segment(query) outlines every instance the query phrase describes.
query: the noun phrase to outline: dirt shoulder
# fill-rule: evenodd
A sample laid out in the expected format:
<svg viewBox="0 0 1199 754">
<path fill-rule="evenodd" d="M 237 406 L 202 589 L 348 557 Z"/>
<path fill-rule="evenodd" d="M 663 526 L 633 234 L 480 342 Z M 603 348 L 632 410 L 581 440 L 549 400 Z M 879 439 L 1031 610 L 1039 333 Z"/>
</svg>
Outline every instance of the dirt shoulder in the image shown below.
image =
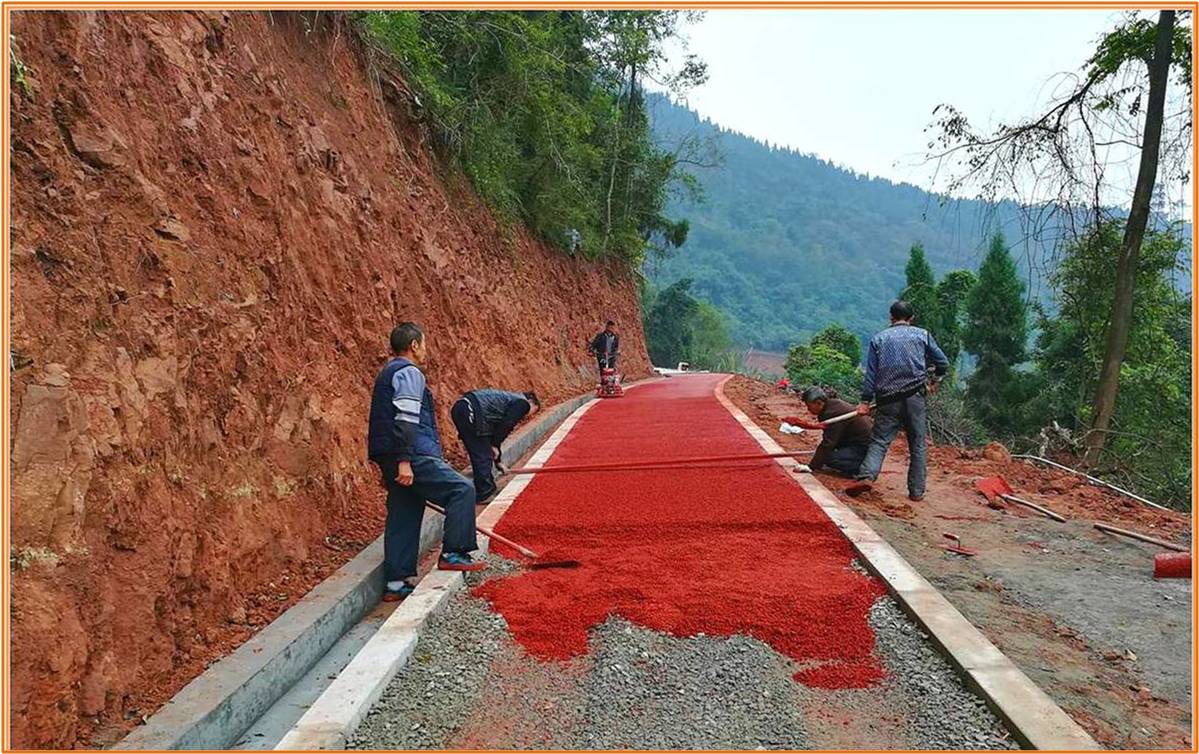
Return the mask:
<svg viewBox="0 0 1199 754">
<path fill-rule="evenodd" d="M 1115 748 L 1191 748 L 1191 582 L 1152 579 L 1153 556 L 1160 549 L 1096 532 L 1091 523 L 1102 521 L 1187 545 L 1192 525 L 1187 514 L 1158 511 L 1100 488 L 1080 484 L 1072 475 L 1019 462 L 986 459 L 977 451 L 946 447 L 930 448 L 929 488 L 924 501 L 912 504 L 906 497 L 907 446 L 901 438 L 893 445 L 875 490 L 855 500 L 841 493 L 849 481 L 821 473 L 820 479 L 883 536 L 999 648 L 1104 746 Z M 725 386 L 726 395 L 787 450 L 814 448 L 820 432 L 786 435 L 777 431 L 782 416 L 806 414 L 801 402 L 761 382 L 737 376 Z M 1065 525 L 1013 506 L 1001 511 L 988 508 L 973 487 L 976 479 L 1002 473 L 1019 495 L 1069 518 Z M 943 550 L 945 532 L 955 533 L 978 555 L 968 559 Z"/>
</svg>

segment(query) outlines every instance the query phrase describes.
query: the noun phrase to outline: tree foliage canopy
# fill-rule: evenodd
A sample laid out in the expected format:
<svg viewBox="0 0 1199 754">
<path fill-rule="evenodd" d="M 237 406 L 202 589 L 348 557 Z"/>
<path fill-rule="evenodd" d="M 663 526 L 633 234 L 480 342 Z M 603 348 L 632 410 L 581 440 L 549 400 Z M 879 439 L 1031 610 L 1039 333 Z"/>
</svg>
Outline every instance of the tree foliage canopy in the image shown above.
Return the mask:
<svg viewBox="0 0 1199 754">
<path fill-rule="evenodd" d="M 683 279 L 660 291 L 648 287 L 643 293 L 642 302 L 647 348 L 652 362 L 657 366 L 672 367 L 681 362 L 687 362 L 697 369 L 732 368 L 731 348 L 732 343 L 724 317 L 717 309 L 707 302 L 695 298 L 690 292 L 691 280 Z"/>
<path fill-rule="evenodd" d="M 854 396 L 860 391 L 863 375 L 860 365 L 862 350 L 860 339 L 839 324 L 834 323 L 815 335 L 805 344 L 794 345 L 789 349 L 785 364 L 785 368 L 791 383 L 798 387 L 814 385 L 833 388 L 839 395 Z"/>
<path fill-rule="evenodd" d="M 1137 272 L 1136 296 L 1127 351 L 1121 369 L 1121 385 L 1109 439 L 1103 454 L 1104 470 L 1125 476 L 1128 484 L 1163 501 L 1181 503 L 1189 498 L 1191 480 L 1190 457 L 1190 298 L 1179 293 L 1173 279 L 1183 273 L 1177 259 L 1184 240 L 1171 230 L 1147 234 Z M 1105 224 L 1071 246 L 1054 278 L 1058 293 L 1059 312 L 1056 316 L 1040 313 L 1035 353 L 1036 381 L 1026 423 L 1030 429 L 1047 424 L 1050 417 L 1069 430 L 1085 434 L 1090 422 L 1091 398 L 1096 388 L 1104 352 L 1108 307 L 1115 283 L 1115 270 L 1110 260 L 1121 242 L 1122 224 L 1114 221 Z"/>
<path fill-rule="evenodd" d="M 680 164 L 681 156 L 654 143 L 645 110 L 643 82 L 650 77 L 678 93 L 706 78 L 704 65 L 689 57 L 679 71 L 666 71 L 666 47 L 686 15 L 675 11 L 388 11 L 363 13 L 361 20 L 371 39 L 401 63 L 442 150 L 457 160 L 481 196 L 505 219 L 522 221 L 547 241 L 590 258 L 615 257 L 638 265 L 647 252 L 680 246 L 687 237 L 687 222 L 668 218 L 665 207 L 673 183 L 687 180 Z"/>
</svg>

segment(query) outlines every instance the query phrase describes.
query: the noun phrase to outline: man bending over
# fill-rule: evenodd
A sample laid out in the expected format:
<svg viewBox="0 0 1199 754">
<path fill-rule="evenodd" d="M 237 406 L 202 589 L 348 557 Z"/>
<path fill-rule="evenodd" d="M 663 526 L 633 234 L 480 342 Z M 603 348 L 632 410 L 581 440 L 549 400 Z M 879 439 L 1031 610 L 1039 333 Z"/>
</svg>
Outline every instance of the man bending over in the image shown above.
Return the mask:
<svg viewBox="0 0 1199 754">
<path fill-rule="evenodd" d="M 467 392 L 452 406 L 451 415 L 460 439 L 470 457 L 477 503 L 484 503 L 496 493 L 496 485 L 493 478 L 493 462 L 500 463 L 502 456 L 501 445 L 521 420 L 533 416 L 540 408 L 540 400 L 534 391 L 518 393 L 486 388 Z"/>
</svg>

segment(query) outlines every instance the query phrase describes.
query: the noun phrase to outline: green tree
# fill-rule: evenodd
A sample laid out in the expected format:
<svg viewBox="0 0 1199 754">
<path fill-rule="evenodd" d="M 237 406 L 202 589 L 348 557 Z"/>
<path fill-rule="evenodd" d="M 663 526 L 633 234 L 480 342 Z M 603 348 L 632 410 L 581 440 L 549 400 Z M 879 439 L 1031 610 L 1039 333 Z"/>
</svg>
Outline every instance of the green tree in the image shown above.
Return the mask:
<svg viewBox="0 0 1199 754">
<path fill-rule="evenodd" d="M 936 286 L 938 316 L 938 323 L 931 331 L 949 360 L 952 368 L 956 363 L 961 350 L 961 343 L 965 303 L 976 284 L 977 280 L 974 274 L 967 270 L 955 270 L 946 274 Z"/>
<path fill-rule="evenodd" d="M 785 369 L 791 382 L 796 386 L 817 385 L 834 388 L 841 395 L 855 395 L 860 391 L 863 375 L 861 367 L 861 341 L 840 324 L 834 323 L 815 335 L 805 344 L 797 344 L 790 347 L 785 363 Z"/>
<path fill-rule="evenodd" d="M 1170 279 L 1179 269 L 1185 242 L 1175 231 L 1150 231 L 1143 242 L 1136 280 L 1137 302 L 1131 314 L 1129 340 L 1120 377 L 1120 389 L 1107 442 L 1098 464 L 1102 473 L 1119 476 L 1131 487 L 1163 501 L 1185 506 L 1190 492 L 1190 423 L 1189 418 L 1191 363 L 1188 332 L 1190 323 L 1189 300 L 1178 292 Z M 1030 434 L 1051 421 L 1086 435 L 1092 421 L 1093 401 L 1105 353 L 1108 307 L 1118 275 L 1112 260 L 1125 235 L 1120 221 L 1108 221 L 1068 247 L 1052 279 L 1059 306 L 1057 317 L 1040 313 L 1035 356 L 1038 383 L 1027 423 Z"/>
<path fill-rule="evenodd" d="M 833 388 L 841 395 L 851 396 L 860 391 L 862 380 L 862 370 L 843 353 L 823 343 L 806 345 L 794 345 L 789 350 L 785 365 L 788 376 L 792 383 L 797 386 L 816 385 Z"/>
<path fill-rule="evenodd" d="M 860 338 L 843 326 L 837 323 L 832 323 L 811 338 L 810 345 L 814 346 L 820 344 L 825 345 L 845 355 L 852 365 L 859 365 L 862 360 L 862 344 Z"/>
<path fill-rule="evenodd" d="M 660 291 L 655 292 L 647 286 L 642 295 L 644 318 L 643 322 L 651 361 L 660 366 L 672 366 L 685 360 L 697 369 L 727 369 L 735 362 L 731 357 L 732 341 L 724 315 L 709 303 L 695 298 L 690 292 L 691 279 L 683 279 Z"/>
<path fill-rule="evenodd" d="M 699 303 L 690 293 L 691 279 L 683 279 L 657 293 L 652 307 L 645 319 L 644 326 L 647 342 L 647 349 L 651 360 L 655 365 L 671 367 L 681 361 L 689 361 L 694 340 L 694 329 L 693 322 L 699 311 Z"/>
<path fill-rule="evenodd" d="M 1118 273 L 1108 306 L 1105 352 L 1091 412 L 1093 425 L 1085 460 L 1096 464 L 1110 433 L 1129 339 L 1140 253 L 1152 219 L 1154 198 L 1170 192 L 1171 186 L 1159 187 L 1162 180 L 1184 188 L 1192 179 L 1192 29 L 1178 19 L 1190 16 L 1190 11 L 1160 10 L 1153 19 L 1131 11 L 1115 29 L 1100 38 L 1097 48 L 1068 87 L 1058 87 L 1046 107 L 1029 118 L 1004 122 L 988 133 L 975 130 L 964 115 L 948 104 L 935 108 L 937 137 L 929 142 L 930 159 L 949 166 L 944 193 L 955 195 L 978 186 L 984 199 L 1010 199 L 1014 188 L 1029 211 L 1037 213 L 1038 223 L 1055 214 L 1065 217 L 1072 231 L 1078 217 L 1091 217 L 1096 224 L 1108 217 L 1113 175 L 1125 175 L 1110 165 L 1112 141 L 1137 151 L 1138 164 L 1133 194 L 1125 216 L 1122 242 L 1112 260 Z"/>
<path fill-rule="evenodd" d="M 727 361 L 727 356 L 732 348 L 732 342 L 725 316 L 707 301 L 698 301 L 698 308 L 693 321 L 693 334 L 692 348 L 688 360 L 692 364 L 703 369 L 718 369 L 723 367 Z"/>
<path fill-rule="evenodd" d="M 637 266 L 648 253 L 680 246 L 688 236 L 688 223 L 667 216 L 666 204 L 673 186 L 692 185 L 682 166 L 689 154 L 654 139 L 644 104 L 643 81 L 651 76 L 677 95 L 706 77 L 704 65 L 689 56 L 677 70 L 667 67 L 666 50 L 686 15 L 675 11 L 583 11 L 557 12 L 475 11 L 387 11 L 359 14 L 366 33 L 401 64 L 405 81 L 418 95 L 408 107 L 429 125 L 440 151 L 457 161 L 478 192 L 503 220 L 524 222 L 543 239 L 589 258 L 614 257 Z"/>
<path fill-rule="evenodd" d="M 1019 401 L 1017 372 L 1012 368 L 1025 360 L 1028 334 L 1028 316 L 1024 285 L 1002 235 L 997 233 L 992 239 L 988 252 L 980 268 L 977 285 L 971 290 L 967 302 L 967 322 L 963 338 L 963 346 L 978 358 L 978 365 L 968 382 L 968 397 L 980 421 L 990 430 L 997 433 L 1010 433 L 1016 422 L 1015 404 Z"/>
<path fill-rule="evenodd" d="M 926 259 L 924 248 L 918 243 L 911 247 L 905 270 L 906 285 L 899 297 L 907 301 L 913 306 L 915 313 L 914 323 L 929 330 L 937 337 L 936 330 L 941 321 L 934 273 Z"/>
</svg>

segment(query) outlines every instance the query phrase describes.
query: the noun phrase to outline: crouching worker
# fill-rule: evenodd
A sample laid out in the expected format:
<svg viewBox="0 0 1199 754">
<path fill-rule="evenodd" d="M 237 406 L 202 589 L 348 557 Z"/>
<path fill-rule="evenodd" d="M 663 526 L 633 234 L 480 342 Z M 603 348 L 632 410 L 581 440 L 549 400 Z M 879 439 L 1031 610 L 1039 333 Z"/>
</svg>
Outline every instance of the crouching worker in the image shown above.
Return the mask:
<svg viewBox="0 0 1199 754">
<path fill-rule="evenodd" d="M 521 420 L 533 416 L 540 408 L 540 401 L 535 392 L 517 393 L 485 388 L 466 392 L 452 407 L 451 416 L 458 431 L 458 435 L 470 458 L 477 502 L 484 503 L 498 491 L 493 476 L 493 462 L 499 464 L 502 458 L 501 445 Z"/>
<path fill-rule="evenodd" d="M 415 588 L 410 579 L 416 576 L 421 527 L 426 499 L 441 506 L 446 512 L 442 549 L 438 564 L 440 570 L 475 571 L 485 568 L 485 563 L 474 561 L 469 553 L 477 548 L 475 525 L 475 491 L 470 482 L 445 462 L 438 436 L 432 395 L 418 366 L 426 357 L 427 342 L 419 326 L 408 321 L 397 326 L 389 337 L 394 358 L 385 365 L 375 380 L 370 409 L 368 433 L 368 458 L 378 466 L 388 496 L 384 540 L 385 601 L 395 601 L 407 596 Z"/>
<path fill-rule="evenodd" d="M 823 433 L 822 440 L 807 466 L 813 471 L 827 468 L 842 475 L 851 476 L 857 472 L 866 455 L 871 440 L 872 422 L 869 416 L 858 415 L 851 419 L 831 424 L 823 424 L 829 419 L 846 414 L 855 413 L 857 407 L 840 399 L 818 386 L 812 386 L 803 391 L 801 398 L 810 414 L 816 417 L 817 421 L 788 416 L 784 421 L 810 429 L 821 429 Z"/>
</svg>

